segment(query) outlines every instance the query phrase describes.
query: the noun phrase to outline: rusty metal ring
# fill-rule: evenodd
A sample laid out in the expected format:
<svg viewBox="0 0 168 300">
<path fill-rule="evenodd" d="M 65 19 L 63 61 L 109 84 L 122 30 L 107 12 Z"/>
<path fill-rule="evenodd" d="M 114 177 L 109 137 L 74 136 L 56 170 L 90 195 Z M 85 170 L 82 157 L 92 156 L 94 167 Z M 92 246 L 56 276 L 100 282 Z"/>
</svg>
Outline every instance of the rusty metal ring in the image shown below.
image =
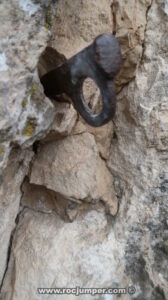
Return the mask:
<svg viewBox="0 0 168 300">
<path fill-rule="evenodd" d="M 106 124 L 114 116 L 116 104 L 116 98 L 113 83 L 114 78 L 120 69 L 122 60 L 121 57 L 121 53 L 119 45 L 115 37 L 110 34 L 102 34 L 96 38 L 92 44 L 68 60 L 61 66 L 47 73 L 41 78 L 41 82 L 43 85 L 45 94 L 52 99 L 57 95 L 65 93 L 71 98 L 75 108 L 89 125 L 97 127 Z M 93 79 L 99 88 L 102 96 L 103 107 L 101 112 L 97 114 L 94 114 L 85 101 L 82 90 L 83 82 L 88 77 Z"/>
</svg>

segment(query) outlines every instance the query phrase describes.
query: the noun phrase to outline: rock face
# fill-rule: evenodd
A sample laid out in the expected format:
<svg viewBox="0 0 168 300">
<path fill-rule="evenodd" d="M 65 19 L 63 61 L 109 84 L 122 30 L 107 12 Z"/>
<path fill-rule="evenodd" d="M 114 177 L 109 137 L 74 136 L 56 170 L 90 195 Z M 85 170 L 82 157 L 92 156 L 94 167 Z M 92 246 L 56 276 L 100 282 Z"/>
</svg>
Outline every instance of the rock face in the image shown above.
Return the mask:
<svg viewBox="0 0 168 300">
<path fill-rule="evenodd" d="M 112 13 L 113 17 L 113 32 L 115 32 L 121 47 L 122 51 L 122 56 L 123 64 L 122 69 L 120 73 L 116 82 L 117 89 L 120 90 L 122 86 L 126 84 L 135 77 L 137 64 L 139 64 L 141 55 L 142 55 L 144 44 L 144 37 L 146 29 L 147 23 L 147 14 L 153 0 L 149 0 L 135 1 L 137 0 L 130 1 L 120 0 L 122 1 L 113 0 L 111 6 Z"/>
<path fill-rule="evenodd" d="M 123 255 L 122 250 L 120 253 L 120 259 L 118 255 L 120 245 L 115 240 L 114 244 L 114 234 L 111 230 L 111 226 L 103 213 L 92 211 L 85 213 L 85 215 L 80 217 L 72 223 L 64 223 L 58 216 L 46 215 L 25 210 L 17 230 L 13 244 L 13 249 L 8 272 L 4 286 L 4 290 L 3 299 L 18 299 L 18 292 L 17 287 L 14 292 L 11 281 L 13 276 L 15 276 L 15 286 L 25 286 L 25 278 L 23 275 L 26 268 L 28 271 L 26 286 L 30 289 L 27 293 L 26 288 L 19 291 L 19 297 L 23 299 L 43 299 L 48 296 L 43 296 L 37 293 L 37 287 L 62 287 L 81 286 L 93 287 L 100 286 L 105 287 L 113 285 L 113 280 L 117 280 L 123 270 L 122 263 L 120 266 L 120 261 Z M 61 295 L 60 297 L 65 300 L 67 297 L 71 299 L 76 299 L 76 295 Z M 92 299 L 93 295 L 82 295 L 78 299 Z M 94 299 L 102 299 L 97 297 Z M 118 272 L 115 271 L 118 267 Z"/>
<path fill-rule="evenodd" d="M 19 211 L 19 206 L 21 195 L 21 185 L 25 176 L 28 172 L 29 168 L 29 163 L 33 155 L 31 149 L 28 149 L 36 139 L 42 137 L 51 124 L 54 118 L 55 112 L 53 104 L 45 97 L 37 75 L 37 65 L 39 57 L 46 46 L 49 38 L 50 32 L 47 27 L 47 15 L 50 11 L 50 22 L 53 16 L 56 5 L 50 1 L 39 1 L 34 2 L 29 0 L 24 1 L 20 0 L 7 1 L 0 2 L 0 37 L 1 41 L 0 48 L 0 221 L 0 243 L 1 247 L 0 270 L 0 285 L 4 275 L 11 233 L 15 225 L 15 219 Z"/>
<path fill-rule="evenodd" d="M 37 288 L 78 287 L 95 288 L 126 287 L 128 292 L 123 295 L 110 294 L 102 295 L 78 295 L 79 299 L 90 299 L 105 300 L 109 299 L 160 300 L 168 299 L 168 223 L 167 219 L 168 207 L 167 199 L 168 191 L 168 91 L 167 87 L 168 73 L 167 65 L 168 61 L 167 47 L 168 33 L 168 10 L 166 0 L 111 1 L 107 0 L 86 1 L 80 0 L 71 1 L 61 0 L 57 5 L 55 22 L 49 46 L 55 48 L 58 52 L 55 62 L 65 58 L 62 54 L 68 58 L 90 43 L 95 36 L 103 32 L 116 32 L 123 54 L 123 67 L 116 81 L 118 103 L 114 124 L 110 123 L 101 128 L 93 129 L 81 120 L 70 104 L 61 102 L 52 104 L 43 94 L 37 74 L 37 62 L 47 42 L 47 33 L 44 29 L 45 21 L 37 22 L 45 15 L 47 29 L 51 21 L 48 11 L 42 3 L 26 1 L 13 1 L 11 7 L 7 0 L 4 5 L 6 11 L 1 15 L 12 13 L 12 18 L 17 24 L 31 22 L 27 30 L 35 23 L 36 39 L 25 41 L 26 48 L 33 44 L 29 51 L 22 53 L 20 46 L 18 52 L 23 77 L 19 82 L 19 68 L 11 68 L 17 74 L 12 82 L 15 99 L 9 106 L 20 118 L 15 118 L 12 128 L 8 129 L 9 115 L 1 111 L 0 124 L 3 135 L 8 139 L 2 140 L 0 152 L 3 170 L 1 178 L 0 207 L 1 220 L 0 225 L 1 253 L 0 274 L 2 279 L 0 300 L 46 299 L 47 295 L 38 295 Z M 7 90 L 6 82 L 11 83 L 8 71 L 9 66 L 7 53 L 3 52 L 0 59 L 3 85 L 3 98 Z M 92 107 L 99 107 L 99 91 L 90 82 L 86 88 L 87 100 Z M 36 89 L 30 89 L 23 72 L 30 72 L 36 83 Z M 52 66 L 52 62 L 49 58 L 45 62 L 40 59 L 39 74 Z M 25 112 L 20 114 L 21 93 L 27 93 L 29 100 L 24 102 Z M 76 299 L 76 295 L 53 295 L 57 299 Z M 27 127 L 25 121 L 31 110 L 32 115 Z M 32 54 L 33 67 L 26 66 Z M 25 84 L 25 88 L 17 89 L 20 82 Z M 8 104 L 2 101 L 2 109 L 8 108 Z M 21 64 L 22 55 L 26 60 L 26 64 Z M 12 43 L 7 49 L 17 49 Z M 54 3 L 51 7 L 51 17 L 53 14 Z M 12 12 L 19 10 L 17 16 Z M 32 132 L 25 136 L 23 132 Z M 32 102 L 33 97 L 38 101 Z M 34 122 L 35 115 L 38 122 Z M 31 146 L 34 141 L 33 151 Z M 134 289 L 128 289 L 132 285 Z"/>
<path fill-rule="evenodd" d="M 68 58 L 69 58 L 81 50 L 94 40 L 96 36 L 105 32 L 108 33 L 112 32 L 112 19 L 111 12 L 110 8 L 111 0 L 105 0 L 101 1 L 93 0 L 94 1 L 86 0 L 74 0 L 72 3 L 67 0 L 62 0 L 64 1 L 59 1 L 57 8 L 53 35 L 51 41 L 52 45 L 60 52 L 64 54 Z"/>
<path fill-rule="evenodd" d="M 24 176 L 28 173 L 29 167 L 29 162 L 32 160 L 33 152 L 29 150 L 21 151 L 21 148 L 14 148 L 9 157 L 9 161 L 4 173 L 4 177 L 1 177 L 0 200 L 1 198 L 0 205 L 0 239 L 1 249 L 0 253 L 1 257 L 0 264 L 0 275 L 1 275 L 0 279 L 2 280 L 4 272 L 6 268 L 6 264 L 11 234 L 15 226 L 16 217 L 19 211 L 19 207 L 21 195 L 21 191 L 20 186 L 23 180 Z"/>
<path fill-rule="evenodd" d="M 140 65 L 136 72 L 136 79 L 123 89 L 119 96 L 118 109 L 115 120 L 116 128 L 116 140 L 112 141 L 111 150 L 111 155 L 109 161 L 109 166 L 117 181 L 118 187 L 122 196 L 122 200 L 120 210 L 118 217 L 118 230 L 120 231 L 121 223 L 126 234 L 125 239 L 126 243 L 125 252 L 125 256 L 126 270 L 137 289 L 137 297 L 134 299 L 167 299 L 167 281 L 168 277 L 167 260 L 167 241 L 167 213 L 168 209 L 167 200 L 167 177 L 168 171 L 167 167 L 168 151 L 167 128 L 168 130 L 168 101 L 167 103 L 168 90 L 166 86 L 168 75 L 168 71 L 166 67 L 168 59 L 165 43 L 167 39 L 167 24 L 168 19 L 166 2 L 162 1 L 153 1 L 152 5 L 148 13 L 144 50 Z"/>
<path fill-rule="evenodd" d="M 100 158 L 94 138 L 90 133 L 84 133 L 79 135 L 75 135 L 45 145 L 41 148 L 33 165 L 30 177 L 30 183 L 47 187 L 47 188 L 56 192 L 66 198 L 76 202 L 83 201 L 97 201 L 101 200 L 106 203 L 108 209 L 112 215 L 115 215 L 117 211 L 117 200 L 113 188 L 113 180 L 111 175 L 106 166 L 104 161 Z"/>
<path fill-rule="evenodd" d="M 0 69 L 1 73 L 0 84 L 1 93 L 0 108 L 0 135 L 1 151 L 0 155 L 1 171 L 6 165 L 8 156 L 6 154 L 11 150 L 11 142 L 21 145 L 25 144 L 29 145 L 43 133 L 48 128 L 52 121 L 54 116 L 54 111 L 52 103 L 44 96 L 42 88 L 39 84 L 39 80 L 36 67 L 39 57 L 46 45 L 50 34 L 46 28 L 46 19 L 47 9 L 51 11 L 51 17 L 53 8 L 48 2 L 47 6 L 44 4 L 35 3 L 31 1 L 14 1 L 6 1 L 0 5 L 0 11 L 1 25 L 0 34 L 1 38 L 0 55 Z"/>
</svg>

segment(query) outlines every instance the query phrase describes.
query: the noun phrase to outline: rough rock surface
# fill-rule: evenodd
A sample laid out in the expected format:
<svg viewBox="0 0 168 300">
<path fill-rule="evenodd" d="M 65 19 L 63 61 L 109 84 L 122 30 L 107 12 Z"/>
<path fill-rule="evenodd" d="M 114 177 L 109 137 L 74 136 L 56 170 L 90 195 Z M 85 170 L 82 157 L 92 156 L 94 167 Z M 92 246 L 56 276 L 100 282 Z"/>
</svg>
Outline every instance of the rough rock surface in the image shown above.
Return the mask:
<svg viewBox="0 0 168 300">
<path fill-rule="evenodd" d="M 168 73 L 167 65 L 168 61 L 167 47 L 168 33 L 168 8 L 166 0 L 102 1 L 77 0 L 73 1 L 59 0 L 56 21 L 50 46 L 54 46 L 59 52 L 69 57 L 84 47 L 99 33 L 115 31 L 122 48 L 123 58 L 123 67 L 117 81 L 118 96 L 117 111 L 113 126 L 109 124 L 99 129 L 92 129 L 79 119 L 69 104 L 56 104 L 57 112 L 51 131 L 41 142 L 34 145 L 35 156 L 28 174 L 28 165 L 32 155 L 31 150 L 19 150 L 18 156 L 14 154 L 14 165 L 8 166 L 3 188 L 1 199 L 5 199 L 5 203 L 1 200 L 4 216 L 9 213 L 5 209 L 9 200 L 11 220 L 2 218 L 2 234 L 4 241 L 2 260 L 7 256 L 7 245 L 17 212 L 22 191 L 21 211 L 17 218 L 8 253 L 8 265 L 3 260 L 0 266 L 3 270 L 7 266 L 0 298 L 1 300 L 40 299 L 49 299 L 52 295 L 37 295 L 37 287 L 122 287 L 135 286 L 136 292 L 131 295 L 79 295 L 79 299 L 88 299 L 105 300 L 109 299 L 160 300 L 168 299 L 168 223 L 167 219 L 168 207 L 167 201 L 168 189 L 168 91 L 167 87 Z M 116 195 L 119 201 L 119 209 L 115 218 L 107 214 L 99 198 L 112 207 L 112 215 L 116 206 Z M 57 299 L 77 299 L 72 295 L 53 295 Z M 6 67 L 3 54 L 1 59 L 3 71 Z M 21 2 L 23 11 L 29 1 Z M 27 138 L 28 144 L 39 137 Z M 98 98 L 96 88 L 91 98 Z M 20 145 L 25 142 L 17 135 Z M 39 4 L 34 1 L 33 12 Z M 7 159 L 10 148 L 7 146 L 8 151 L 4 151 Z M 27 178 L 22 185 L 23 177 L 27 174 Z M 16 205 L 12 211 L 12 205 L 16 200 Z M 113 189 L 113 177 L 114 178 L 115 196 Z M 24 164 L 22 159 L 25 154 Z"/>
<path fill-rule="evenodd" d="M 168 72 L 168 56 L 166 43 L 168 36 L 168 13 L 166 1 L 153 1 L 147 16 L 147 26 L 145 36 L 144 50 L 141 63 L 136 73 L 136 79 L 123 89 L 119 96 L 118 108 L 115 120 L 116 128 L 116 139 L 112 141 L 109 166 L 116 180 L 116 184 L 118 192 L 121 196 L 121 204 L 117 221 L 117 230 L 121 232 L 122 228 L 125 234 L 120 237 L 125 239 L 125 266 L 127 274 L 132 280 L 137 289 L 137 295 L 134 299 L 167 299 L 168 291 L 168 223 L 167 219 L 168 207 L 167 199 L 168 191 L 168 162 L 168 92 L 167 86 Z"/>
<path fill-rule="evenodd" d="M 114 233 L 111 229 L 111 224 L 108 224 L 105 214 L 94 211 L 87 212 L 81 216 L 72 223 L 65 223 L 57 216 L 49 215 L 25 210 L 20 221 L 15 235 L 9 269 L 4 287 L 3 299 L 18 299 L 18 295 L 22 299 L 26 300 L 31 299 L 35 300 L 49 298 L 46 296 L 38 295 L 37 290 L 38 287 L 69 287 L 73 286 L 88 287 L 96 287 L 98 286 L 107 287 L 112 285 L 114 280 L 120 277 L 120 272 L 123 272 L 123 267 L 120 261 L 124 253 L 120 249 L 120 243 L 114 242 Z M 62 295 L 60 296 L 53 296 L 57 299 L 76 299 L 76 295 Z M 105 299 L 89 295 L 83 296 L 78 299 Z M 13 275 L 16 279 L 13 287 L 12 279 Z M 18 288 L 23 285 L 25 288 L 19 291 Z M 130 280 L 125 277 L 126 284 Z M 23 275 L 26 268 L 27 274 Z M 25 276 L 27 278 L 25 287 Z"/>
<path fill-rule="evenodd" d="M 122 52 L 122 68 L 116 82 L 117 89 L 121 89 L 122 86 L 126 84 L 135 77 L 136 72 L 136 68 L 140 61 L 142 55 L 144 44 L 144 35 L 146 30 L 147 20 L 147 14 L 153 0 L 144 0 L 136 1 L 138 0 L 129 1 L 123 0 L 117 1 L 119 0 L 113 0 L 111 5 L 111 9 L 113 17 L 113 31 L 116 35 L 120 44 Z"/>
<path fill-rule="evenodd" d="M 33 152 L 29 150 L 20 151 L 22 150 L 20 148 L 16 148 L 12 150 L 12 151 L 9 157 L 7 168 L 5 169 L 4 176 L 0 178 L 0 209 L 0 246 L 1 244 L 0 251 L 0 257 L 1 255 L 0 264 L 0 281 L 1 283 L 7 264 L 7 260 L 9 244 L 10 244 L 11 234 L 16 225 L 15 220 L 18 213 L 21 195 L 21 191 L 20 187 L 23 180 L 25 176 L 29 170 L 29 162 L 32 160 Z"/>
<path fill-rule="evenodd" d="M 54 120 L 50 128 L 49 134 L 47 134 L 47 135 L 43 141 L 44 142 L 55 140 L 59 138 L 64 137 L 70 135 L 70 134 L 75 126 L 77 119 L 77 113 L 75 109 L 73 108 L 72 104 L 66 103 L 61 103 L 57 102 L 56 104 L 55 102 L 55 109 L 56 111 Z"/>
<path fill-rule="evenodd" d="M 103 126 L 95 128 L 96 127 L 92 127 L 85 123 L 84 122 L 83 120 L 79 120 L 74 127 L 71 134 L 81 134 L 85 132 L 88 132 L 94 135 L 95 140 L 101 157 L 106 160 L 109 158 L 111 141 L 114 132 L 113 127 L 113 123 L 111 122 Z"/>
<path fill-rule="evenodd" d="M 78 202 L 83 200 L 88 201 L 97 201 L 101 200 L 106 203 L 107 207 L 111 214 L 115 215 L 117 211 L 117 200 L 113 188 L 113 181 L 112 176 L 108 170 L 104 161 L 100 158 L 94 138 L 90 133 L 84 133 L 79 135 L 75 135 L 50 143 L 46 144 L 40 148 L 40 150 L 33 164 L 30 177 L 30 183 L 43 186 L 60 194 L 64 197 Z"/>
<path fill-rule="evenodd" d="M 105 0 L 101 1 L 93 0 L 94 1 L 86 0 L 74 0 L 71 2 L 67 0 L 63 0 L 58 3 L 56 14 L 56 18 L 55 22 L 53 35 L 51 41 L 52 46 L 54 46 L 59 52 L 64 54 L 68 58 L 72 56 L 78 52 L 91 43 L 96 36 L 105 32 L 108 33 L 112 32 L 112 18 L 110 8 L 111 0 Z"/>
<path fill-rule="evenodd" d="M 35 140 L 43 136 L 48 129 L 54 117 L 55 113 L 53 104 L 45 97 L 37 75 L 37 65 L 39 57 L 46 46 L 50 35 L 48 15 L 50 12 L 50 23 L 54 14 L 55 3 L 51 1 L 14 0 L 10 1 L 0 1 L 0 105 L 0 221 L 0 249 L 0 285 L 5 272 L 7 255 L 10 242 L 11 233 L 15 225 L 15 219 L 19 211 L 19 205 L 21 196 L 21 192 L 20 188 L 24 178 L 28 171 L 28 166 L 32 156 L 31 150 L 25 149 L 32 144 Z"/>
<path fill-rule="evenodd" d="M 49 35 L 46 22 L 46 18 L 47 10 L 51 9 L 50 13 L 52 17 L 52 6 L 49 0 L 47 4 L 43 3 L 33 2 L 29 0 L 24 1 L 11 0 L 13 1 L 5 1 L 0 4 L 0 17 L 1 21 L 0 32 L 1 41 L 0 50 L 0 69 L 1 73 L 0 82 L 1 95 L 0 104 L 0 157 L 0 164 L 1 170 L 6 166 L 7 160 L 7 154 L 11 148 L 11 143 L 24 144 L 30 144 L 47 130 L 53 119 L 54 115 L 54 111 L 52 103 L 44 96 L 37 74 L 37 63 L 40 55 L 46 46 Z"/>
</svg>

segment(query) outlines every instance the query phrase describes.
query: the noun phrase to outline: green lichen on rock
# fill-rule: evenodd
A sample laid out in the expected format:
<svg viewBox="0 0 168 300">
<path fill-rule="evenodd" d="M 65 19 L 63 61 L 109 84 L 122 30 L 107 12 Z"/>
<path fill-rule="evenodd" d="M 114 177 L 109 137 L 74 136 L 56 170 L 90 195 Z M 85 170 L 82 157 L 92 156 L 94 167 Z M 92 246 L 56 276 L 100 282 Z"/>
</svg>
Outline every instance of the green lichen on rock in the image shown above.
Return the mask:
<svg viewBox="0 0 168 300">
<path fill-rule="evenodd" d="M 36 84 L 34 83 L 33 83 L 30 90 L 30 96 L 32 97 L 36 94 L 37 88 Z"/>
<path fill-rule="evenodd" d="M 4 160 L 3 159 L 4 154 L 5 150 L 4 147 L 0 145 L 0 161 Z"/>
<path fill-rule="evenodd" d="M 40 85 L 39 87 L 40 84 L 36 82 L 33 82 L 31 86 L 30 93 L 30 98 L 33 103 L 34 104 L 35 104 L 37 108 L 41 106 L 42 100 L 44 99 L 44 95 L 40 89 Z"/>
<path fill-rule="evenodd" d="M 23 135 L 25 136 L 29 136 L 29 137 L 33 135 L 35 131 L 37 125 L 37 121 L 36 118 L 32 117 L 28 117 L 27 120 L 26 124 L 24 128 Z"/>
<path fill-rule="evenodd" d="M 45 27 L 47 30 L 51 30 L 50 29 L 52 25 L 52 19 L 51 12 L 50 8 L 49 8 L 46 13 L 45 18 Z"/>
<path fill-rule="evenodd" d="M 0 148 L 0 155 L 4 153 L 4 149 L 1 145 Z"/>
</svg>

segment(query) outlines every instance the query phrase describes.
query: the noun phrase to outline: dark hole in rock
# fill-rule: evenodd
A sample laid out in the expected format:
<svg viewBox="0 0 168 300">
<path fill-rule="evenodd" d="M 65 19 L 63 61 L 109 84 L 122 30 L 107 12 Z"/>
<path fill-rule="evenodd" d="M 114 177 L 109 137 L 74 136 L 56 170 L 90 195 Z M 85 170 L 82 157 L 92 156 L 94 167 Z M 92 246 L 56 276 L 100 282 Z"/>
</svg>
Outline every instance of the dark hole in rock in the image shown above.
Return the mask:
<svg viewBox="0 0 168 300">
<path fill-rule="evenodd" d="M 39 145 L 39 141 L 35 141 L 37 142 L 34 142 L 33 146 L 33 150 L 36 155 L 38 152 Z"/>
<path fill-rule="evenodd" d="M 39 77 L 41 78 L 43 75 L 52 70 L 63 64 L 66 60 L 66 57 L 62 54 L 60 54 L 57 50 L 53 48 L 48 46 L 41 55 L 39 59 L 38 68 Z"/>
<path fill-rule="evenodd" d="M 114 130 L 113 136 L 114 137 L 112 138 L 117 140 L 118 139 L 117 134 Z"/>
<path fill-rule="evenodd" d="M 65 56 L 57 51 L 57 50 L 49 46 L 48 46 L 41 55 L 39 59 L 38 66 L 38 70 L 39 78 L 40 78 L 47 73 L 60 66 L 67 60 Z M 67 95 L 63 94 L 61 96 L 57 96 L 53 99 L 60 102 L 72 103 L 71 102 L 71 100 Z M 55 101 L 53 101 L 53 104 L 55 104 Z"/>
</svg>

